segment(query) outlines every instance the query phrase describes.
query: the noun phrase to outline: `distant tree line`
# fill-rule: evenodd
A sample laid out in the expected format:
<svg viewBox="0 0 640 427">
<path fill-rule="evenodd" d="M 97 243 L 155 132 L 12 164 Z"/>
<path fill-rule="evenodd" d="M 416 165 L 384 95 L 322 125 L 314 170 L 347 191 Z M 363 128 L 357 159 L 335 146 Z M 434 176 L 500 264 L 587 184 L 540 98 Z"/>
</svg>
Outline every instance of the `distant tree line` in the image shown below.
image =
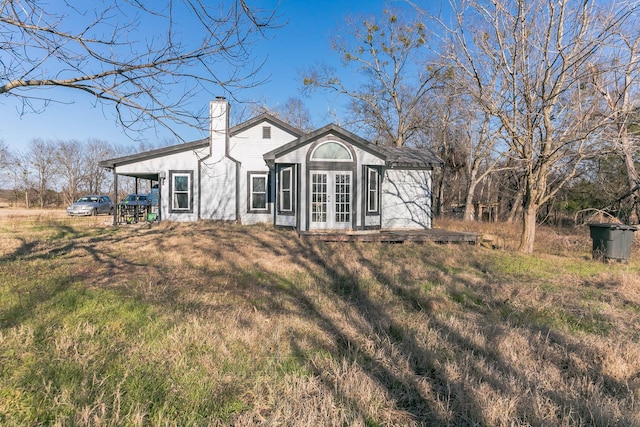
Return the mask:
<svg viewBox="0 0 640 427">
<path fill-rule="evenodd" d="M 98 166 L 99 161 L 112 157 L 129 154 L 135 151 L 135 147 L 119 147 L 98 139 L 91 139 L 83 141 L 73 140 L 55 140 L 33 139 L 25 150 L 11 152 L 5 143 L 0 142 L 0 189 L 12 191 L 13 195 L 11 202 L 28 208 L 37 207 L 41 208 L 66 206 L 81 196 L 88 194 L 113 194 L 113 177 L 108 171 Z M 133 187 L 131 180 L 120 179 L 118 193 L 131 192 Z"/>
<path fill-rule="evenodd" d="M 434 15 L 415 6 L 410 11 L 386 10 L 380 16 L 352 18 L 336 32 L 332 46 L 344 65 L 344 71 L 320 63 L 304 71 L 302 78 L 307 91 L 321 90 L 348 96 L 350 115 L 344 124 L 382 145 L 428 146 L 440 156 L 445 166 L 436 171 L 434 195 L 435 215 L 454 215 L 469 221 L 477 217 L 480 205 L 489 207 L 488 213 L 498 212 L 500 220 L 522 223 L 520 251 L 533 252 L 536 223 L 564 219 L 598 211 L 627 222 L 637 222 L 640 215 L 640 181 L 638 171 L 640 140 L 640 9 L 636 1 L 552 0 L 449 0 L 450 13 Z M 353 72 L 365 81 L 354 86 Z"/>
</svg>

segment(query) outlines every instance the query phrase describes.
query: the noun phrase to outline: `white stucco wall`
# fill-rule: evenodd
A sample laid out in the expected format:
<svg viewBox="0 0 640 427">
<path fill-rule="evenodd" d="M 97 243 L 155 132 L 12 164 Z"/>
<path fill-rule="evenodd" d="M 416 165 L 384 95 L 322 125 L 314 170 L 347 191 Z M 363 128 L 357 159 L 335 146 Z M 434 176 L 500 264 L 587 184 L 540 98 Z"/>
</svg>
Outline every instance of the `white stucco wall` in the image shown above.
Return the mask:
<svg viewBox="0 0 640 427">
<path fill-rule="evenodd" d="M 382 192 L 382 229 L 418 229 L 431 228 L 431 171 L 421 170 L 386 170 L 381 188 Z"/>
<path fill-rule="evenodd" d="M 208 219 L 215 220 L 232 221 L 236 220 L 236 174 L 237 166 L 235 162 L 225 157 L 218 156 L 205 159 L 202 163 L 200 172 L 201 174 L 200 190 L 201 195 L 200 204 L 200 219 Z"/>
</svg>

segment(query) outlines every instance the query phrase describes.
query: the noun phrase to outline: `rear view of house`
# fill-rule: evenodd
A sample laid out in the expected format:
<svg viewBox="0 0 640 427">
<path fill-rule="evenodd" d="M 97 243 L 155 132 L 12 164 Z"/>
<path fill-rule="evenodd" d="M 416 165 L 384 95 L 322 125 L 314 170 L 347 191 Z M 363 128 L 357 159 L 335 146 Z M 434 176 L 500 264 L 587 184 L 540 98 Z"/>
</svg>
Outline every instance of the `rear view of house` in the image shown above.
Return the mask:
<svg viewBox="0 0 640 427">
<path fill-rule="evenodd" d="M 330 124 L 307 134 L 268 114 L 263 114 L 233 127 L 229 127 L 229 103 L 220 97 L 210 104 L 211 121 L 209 138 L 100 162 L 100 166 L 112 170 L 116 181 L 118 176 L 128 176 L 156 181 L 158 185 L 159 203 L 158 215 L 161 220 L 180 221 L 214 220 L 235 221 L 245 224 L 270 223 L 303 231 L 337 231 L 341 230 L 422 229 L 431 228 L 431 196 L 433 168 L 442 162 L 427 148 L 387 148 L 375 145 L 336 125 Z"/>
</svg>

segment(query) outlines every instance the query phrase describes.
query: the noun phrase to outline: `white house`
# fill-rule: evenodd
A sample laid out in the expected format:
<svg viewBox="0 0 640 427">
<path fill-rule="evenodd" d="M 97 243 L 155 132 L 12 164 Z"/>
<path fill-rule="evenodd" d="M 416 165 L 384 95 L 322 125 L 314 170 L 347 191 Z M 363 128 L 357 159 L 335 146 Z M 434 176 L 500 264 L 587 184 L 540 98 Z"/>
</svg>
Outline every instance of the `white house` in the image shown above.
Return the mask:
<svg viewBox="0 0 640 427">
<path fill-rule="evenodd" d="M 157 181 L 159 190 L 159 219 L 174 221 L 194 221 L 203 219 L 235 221 L 245 224 L 265 222 L 306 231 L 322 230 L 409 229 L 431 228 L 431 204 L 432 170 L 442 162 L 427 148 L 386 148 L 373 144 L 334 124 L 328 125 L 307 134 L 268 114 L 264 114 L 229 128 L 228 101 L 220 98 L 211 102 L 211 130 L 209 138 L 100 162 L 100 166 L 112 170 L 116 180 L 119 175 Z"/>
</svg>

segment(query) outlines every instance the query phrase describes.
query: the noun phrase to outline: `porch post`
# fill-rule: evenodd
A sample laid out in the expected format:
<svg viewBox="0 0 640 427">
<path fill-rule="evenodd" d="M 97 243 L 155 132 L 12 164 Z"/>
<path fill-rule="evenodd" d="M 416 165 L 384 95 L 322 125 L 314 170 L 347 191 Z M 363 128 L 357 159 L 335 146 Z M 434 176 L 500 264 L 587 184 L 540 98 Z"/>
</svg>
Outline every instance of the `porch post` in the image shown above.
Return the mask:
<svg viewBox="0 0 640 427">
<path fill-rule="evenodd" d="M 113 169 L 114 180 L 113 178 L 114 186 L 114 198 L 113 202 L 114 204 L 113 221 L 113 225 L 117 227 L 118 221 L 118 213 L 119 215 L 118 209 L 119 205 L 118 204 L 118 175 L 117 175 L 115 167 Z"/>
</svg>

